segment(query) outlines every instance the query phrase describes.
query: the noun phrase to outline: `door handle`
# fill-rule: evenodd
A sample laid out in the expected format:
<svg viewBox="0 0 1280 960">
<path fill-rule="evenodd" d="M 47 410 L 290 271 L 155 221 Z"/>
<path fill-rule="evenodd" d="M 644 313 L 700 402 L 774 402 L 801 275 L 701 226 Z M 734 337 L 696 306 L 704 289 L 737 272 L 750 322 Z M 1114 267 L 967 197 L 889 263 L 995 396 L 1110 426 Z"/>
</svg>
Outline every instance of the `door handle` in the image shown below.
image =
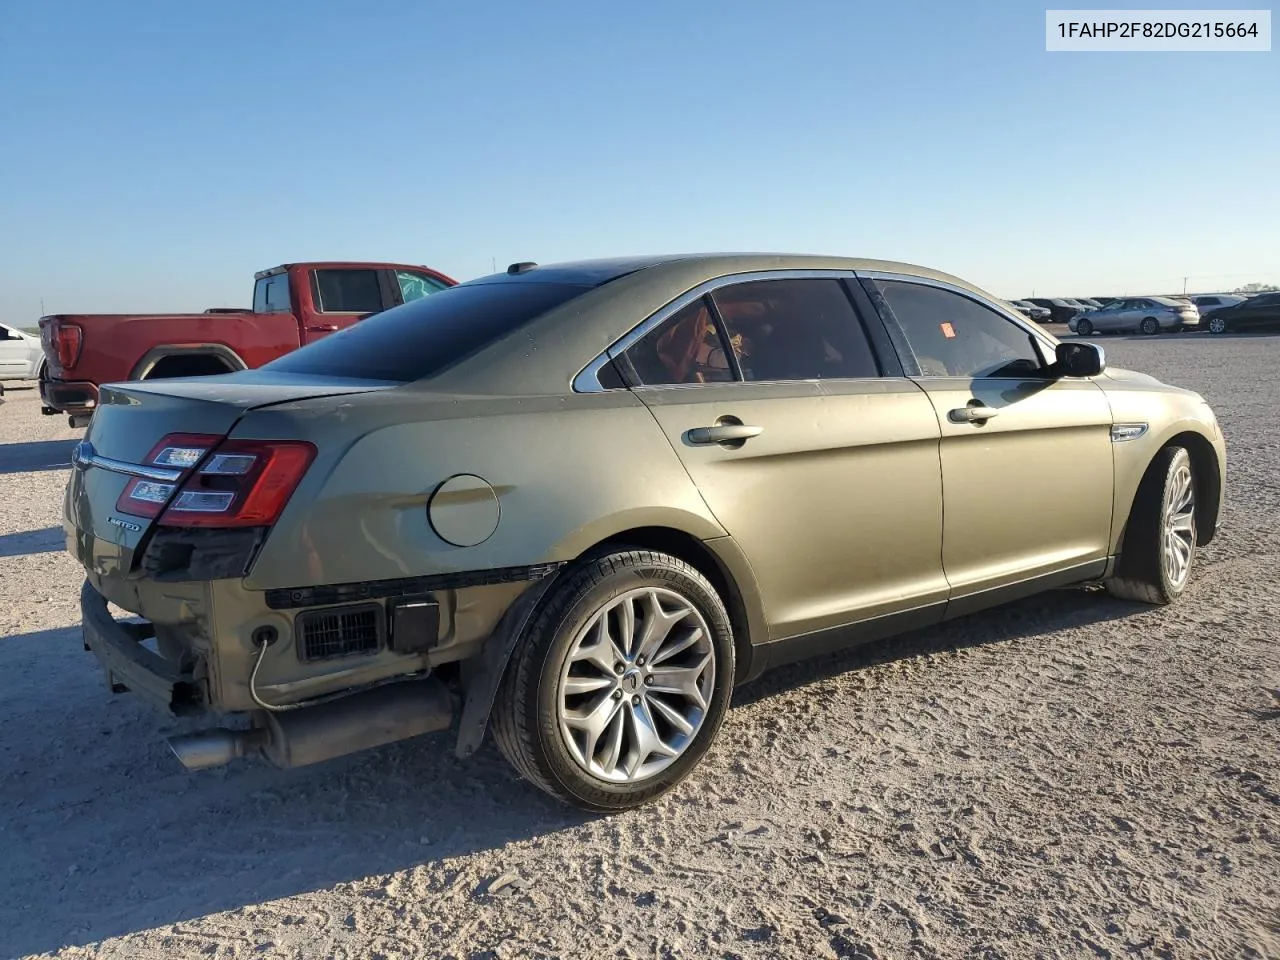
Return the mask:
<svg viewBox="0 0 1280 960">
<path fill-rule="evenodd" d="M 339 330 L 339 326 L 335 324 L 313 324 L 307 326 L 306 329 L 313 332 L 334 332 Z"/>
<path fill-rule="evenodd" d="M 764 431 L 762 427 L 737 423 L 726 423 L 713 426 L 693 428 L 688 431 L 687 437 L 690 444 L 705 445 L 724 443 L 739 443 L 759 435 Z"/>
<path fill-rule="evenodd" d="M 954 409 L 949 412 L 949 419 L 955 423 L 981 423 L 998 415 L 999 410 L 980 404 Z"/>
</svg>

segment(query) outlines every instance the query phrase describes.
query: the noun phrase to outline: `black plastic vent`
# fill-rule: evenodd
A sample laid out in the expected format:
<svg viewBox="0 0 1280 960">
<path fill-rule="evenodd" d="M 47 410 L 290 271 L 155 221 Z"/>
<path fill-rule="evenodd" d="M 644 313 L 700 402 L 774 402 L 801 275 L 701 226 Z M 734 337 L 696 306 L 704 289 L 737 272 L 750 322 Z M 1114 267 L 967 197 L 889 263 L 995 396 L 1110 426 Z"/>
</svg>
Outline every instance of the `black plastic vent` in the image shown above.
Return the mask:
<svg viewBox="0 0 1280 960">
<path fill-rule="evenodd" d="M 384 626 L 382 607 L 377 604 L 361 604 L 347 607 L 305 612 L 298 615 L 295 622 L 299 653 L 302 659 L 308 661 L 332 659 L 376 652 L 383 644 Z"/>
</svg>

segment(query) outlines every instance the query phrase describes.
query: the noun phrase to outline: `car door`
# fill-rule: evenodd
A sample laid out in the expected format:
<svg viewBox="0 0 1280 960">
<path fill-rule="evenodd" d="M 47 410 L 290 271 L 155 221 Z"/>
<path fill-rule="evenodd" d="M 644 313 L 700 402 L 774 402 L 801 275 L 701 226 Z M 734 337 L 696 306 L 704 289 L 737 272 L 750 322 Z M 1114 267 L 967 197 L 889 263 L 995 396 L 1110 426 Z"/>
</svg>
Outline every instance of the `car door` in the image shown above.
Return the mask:
<svg viewBox="0 0 1280 960">
<path fill-rule="evenodd" d="M 30 350 L 26 339 L 16 330 L 0 324 L 0 378 L 17 379 L 31 376 Z"/>
<path fill-rule="evenodd" d="M 311 274 L 311 288 L 313 315 L 306 321 L 303 332 L 304 343 L 309 343 L 349 326 L 370 315 L 392 306 L 396 302 L 385 270 L 369 267 L 334 267 L 330 268 L 316 268 Z"/>
<path fill-rule="evenodd" d="M 1126 301 L 1117 301 L 1092 315 L 1091 319 L 1097 331 L 1110 333 L 1122 330 L 1126 322 L 1125 317 Z"/>
<path fill-rule="evenodd" d="M 943 568 L 952 589 L 953 609 L 966 609 L 965 598 L 1100 563 L 1108 556 L 1112 514 L 1113 478 L 1110 408 L 1104 393 L 1092 380 L 1051 377 L 1052 346 L 1030 328 L 966 289 L 905 276 L 873 273 L 866 278 L 874 300 L 899 333 L 902 352 L 917 369 L 916 378 L 932 401 L 939 426 L 944 497 Z"/>
<path fill-rule="evenodd" d="M 1280 294 L 1261 294 L 1250 298 L 1238 307 L 1238 317 L 1233 319 L 1232 328 L 1242 330 L 1254 330 L 1280 327 Z"/>
<path fill-rule="evenodd" d="M 885 332 L 860 291 L 846 287 L 839 274 L 780 272 L 713 282 L 686 295 L 639 330 L 625 350 L 614 351 L 630 384 L 655 417 L 715 516 L 745 552 L 752 567 L 773 641 L 865 620 L 910 615 L 912 624 L 941 619 L 948 589 L 941 565 L 942 492 L 938 450 L 940 431 L 928 397 L 900 371 Z M 852 303 L 860 296 L 870 316 L 861 318 Z"/>
</svg>

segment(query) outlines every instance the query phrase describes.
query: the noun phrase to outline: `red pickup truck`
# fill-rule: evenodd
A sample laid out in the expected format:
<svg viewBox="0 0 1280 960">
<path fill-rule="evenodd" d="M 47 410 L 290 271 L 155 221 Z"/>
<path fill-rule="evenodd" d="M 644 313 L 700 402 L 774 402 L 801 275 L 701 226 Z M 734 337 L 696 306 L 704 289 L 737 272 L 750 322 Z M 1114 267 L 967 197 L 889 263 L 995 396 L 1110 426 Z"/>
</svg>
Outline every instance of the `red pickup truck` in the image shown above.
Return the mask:
<svg viewBox="0 0 1280 960">
<path fill-rule="evenodd" d="M 54 314 L 39 319 L 45 361 L 40 371 L 40 391 L 44 414 L 66 413 L 72 426 L 85 426 L 97 405 L 99 385 L 118 381 L 212 375 L 256 367 L 380 311 L 455 285 L 456 281 L 429 267 L 386 263 L 348 262 L 291 263 L 256 273 L 252 310 L 213 309 L 197 314 Z"/>
</svg>

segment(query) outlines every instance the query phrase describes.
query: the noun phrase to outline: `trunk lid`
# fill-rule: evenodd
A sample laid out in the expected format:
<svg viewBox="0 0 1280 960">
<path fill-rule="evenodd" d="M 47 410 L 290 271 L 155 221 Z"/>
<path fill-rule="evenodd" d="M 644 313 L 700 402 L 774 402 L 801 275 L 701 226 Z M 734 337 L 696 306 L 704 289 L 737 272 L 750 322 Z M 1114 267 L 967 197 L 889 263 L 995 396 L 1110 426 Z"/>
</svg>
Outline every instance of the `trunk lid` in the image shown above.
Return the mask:
<svg viewBox="0 0 1280 960">
<path fill-rule="evenodd" d="M 156 520 L 118 509 L 117 502 L 133 478 L 157 471 L 145 461 L 161 439 L 171 434 L 203 435 L 221 440 L 248 411 L 290 401 L 336 397 L 387 389 L 396 384 L 374 381 L 352 381 L 274 374 L 255 370 L 215 377 L 121 383 L 102 387 L 100 403 L 83 441 L 74 450 L 64 506 L 64 524 L 68 551 L 77 557 L 96 583 L 100 577 L 127 577 L 133 568 L 136 551 L 143 545 Z M 163 473 L 175 473 L 174 467 L 161 467 L 153 480 L 164 481 Z"/>
</svg>

